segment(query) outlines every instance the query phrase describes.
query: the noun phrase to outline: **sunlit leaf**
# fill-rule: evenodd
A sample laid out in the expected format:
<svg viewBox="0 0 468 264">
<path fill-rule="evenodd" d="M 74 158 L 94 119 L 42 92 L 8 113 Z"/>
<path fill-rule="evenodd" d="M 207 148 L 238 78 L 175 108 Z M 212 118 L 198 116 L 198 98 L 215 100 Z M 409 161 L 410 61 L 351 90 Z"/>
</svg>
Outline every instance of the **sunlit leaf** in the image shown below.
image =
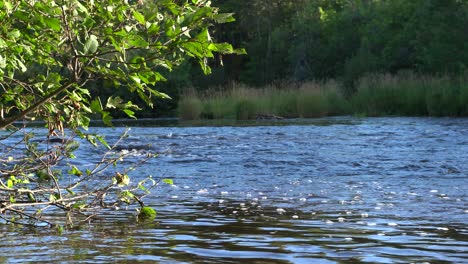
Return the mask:
<svg viewBox="0 0 468 264">
<path fill-rule="evenodd" d="M 111 148 L 110 146 L 107 142 L 102 136 L 98 135 L 96 137 L 100 143 L 108 149 L 112 149 Z"/>
<path fill-rule="evenodd" d="M 133 10 L 133 15 L 134 17 L 140 24 L 145 25 L 145 17 L 139 12 L 135 10 Z"/>
<path fill-rule="evenodd" d="M 91 54 L 96 52 L 99 45 L 97 38 L 95 35 L 90 35 L 88 39 L 87 39 L 83 49 L 83 53 L 86 54 Z"/>
<path fill-rule="evenodd" d="M 236 21 L 233 15 L 235 14 L 233 13 L 220 13 L 222 14 L 217 14 L 213 16 L 213 18 L 216 22 L 221 24 L 222 23 L 227 23 Z"/>
<path fill-rule="evenodd" d="M 47 27 L 55 31 L 60 31 L 61 29 L 61 21 L 59 19 L 55 18 L 45 17 L 44 19 L 44 23 L 45 23 Z"/>
<path fill-rule="evenodd" d="M 80 177 L 78 176 L 82 176 L 83 173 L 75 166 L 72 166 L 71 170 L 68 172 L 71 174 Z"/>
<path fill-rule="evenodd" d="M 162 182 L 167 183 L 165 184 L 173 185 L 174 183 L 172 179 L 168 179 L 166 178 L 167 179 L 162 179 Z"/>
</svg>

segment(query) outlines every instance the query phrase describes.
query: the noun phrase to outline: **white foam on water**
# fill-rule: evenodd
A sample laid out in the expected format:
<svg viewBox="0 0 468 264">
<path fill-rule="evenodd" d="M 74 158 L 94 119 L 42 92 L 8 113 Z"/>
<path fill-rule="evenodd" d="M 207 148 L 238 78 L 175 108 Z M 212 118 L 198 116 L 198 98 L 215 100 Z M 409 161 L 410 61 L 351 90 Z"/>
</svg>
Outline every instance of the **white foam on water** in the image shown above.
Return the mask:
<svg viewBox="0 0 468 264">
<path fill-rule="evenodd" d="M 207 189 L 201 189 L 197 191 L 197 194 L 205 194 L 209 193 Z"/>
<path fill-rule="evenodd" d="M 278 208 L 276 209 L 277 213 L 282 214 L 283 214 L 287 211 L 286 210 L 282 208 Z"/>
</svg>

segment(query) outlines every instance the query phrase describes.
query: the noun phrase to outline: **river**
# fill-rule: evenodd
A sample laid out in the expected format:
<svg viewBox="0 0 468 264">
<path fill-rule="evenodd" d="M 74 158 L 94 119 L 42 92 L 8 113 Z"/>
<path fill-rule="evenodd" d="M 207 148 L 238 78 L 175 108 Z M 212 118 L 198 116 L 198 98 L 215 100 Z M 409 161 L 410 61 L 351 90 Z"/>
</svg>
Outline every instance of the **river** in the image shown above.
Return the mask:
<svg viewBox="0 0 468 264">
<path fill-rule="evenodd" d="M 133 126 L 123 146 L 124 151 L 160 153 L 158 158 L 151 161 L 138 170 L 138 174 L 173 179 L 174 185 L 160 185 L 145 202 L 159 211 L 154 222 L 136 223 L 132 219 L 134 212 L 122 210 L 108 218 L 74 230 L 65 230 L 61 235 L 49 230 L 0 226 L 0 262 L 64 262 L 81 263 L 139 262 L 155 263 L 461 263 L 468 262 L 468 119 L 438 118 L 363 118 L 345 117 L 305 120 L 293 120 L 266 123 L 254 122 L 234 125 L 174 126 Z M 90 129 L 105 135 L 111 141 L 122 133 L 123 127 Z M 97 158 L 83 152 L 87 157 L 84 162 Z"/>
</svg>

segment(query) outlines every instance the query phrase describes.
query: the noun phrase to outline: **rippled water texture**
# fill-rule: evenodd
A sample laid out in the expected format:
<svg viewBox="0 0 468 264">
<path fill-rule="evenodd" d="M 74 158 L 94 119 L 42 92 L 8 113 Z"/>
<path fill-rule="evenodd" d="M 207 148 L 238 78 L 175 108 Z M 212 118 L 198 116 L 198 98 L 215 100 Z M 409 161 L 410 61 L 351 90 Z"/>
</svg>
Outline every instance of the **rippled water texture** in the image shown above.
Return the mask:
<svg viewBox="0 0 468 264">
<path fill-rule="evenodd" d="M 20 230 L 1 226 L 0 261 L 88 262 L 101 263 L 132 261 L 153 262 L 246 263 L 468 263 L 467 199 L 468 171 L 468 119 L 398 118 L 342 118 L 283 123 L 279 126 L 263 126 L 259 123 L 241 127 L 134 127 L 123 150 L 138 153 L 150 151 L 162 154 L 138 173 L 174 178 L 175 186 L 163 186 L 146 202 L 158 210 L 158 217 L 154 223 L 134 224 L 130 212 L 79 230 L 67 231 L 61 236 L 45 231 Z M 123 128 L 97 128 L 112 141 L 122 132 Z"/>
</svg>

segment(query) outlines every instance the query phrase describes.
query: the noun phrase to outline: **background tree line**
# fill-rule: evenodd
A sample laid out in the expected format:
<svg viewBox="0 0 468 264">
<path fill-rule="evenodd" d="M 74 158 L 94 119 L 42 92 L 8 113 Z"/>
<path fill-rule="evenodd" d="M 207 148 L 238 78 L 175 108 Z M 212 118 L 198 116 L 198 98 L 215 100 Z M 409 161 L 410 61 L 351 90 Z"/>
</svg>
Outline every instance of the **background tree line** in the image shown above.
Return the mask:
<svg viewBox="0 0 468 264">
<path fill-rule="evenodd" d="M 229 0 L 215 1 L 222 11 L 235 13 L 236 22 L 222 25 L 214 29 L 214 39 L 231 43 L 236 47 L 244 47 L 248 54 L 243 56 L 231 55 L 220 57 L 212 61 L 212 75 L 203 76 L 196 62 L 187 62 L 180 68 L 167 75 L 168 81 L 160 84 L 158 88 L 170 95 L 174 100 L 160 100 L 153 111 L 144 111 L 142 116 L 173 115 L 181 92 L 188 87 L 202 90 L 212 87 L 222 87 L 231 82 L 239 82 L 252 86 L 263 86 L 280 81 L 290 81 L 297 82 L 337 79 L 344 94 L 348 96 L 354 94 L 357 80 L 369 73 L 395 73 L 406 71 L 423 74 L 436 75 L 447 74 L 455 76 L 465 72 L 468 64 L 468 1 L 464 0 L 311 0 L 249 0 L 245 1 Z M 100 93 L 113 90 L 110 83 L 97 83 Z"/>
</svg>

